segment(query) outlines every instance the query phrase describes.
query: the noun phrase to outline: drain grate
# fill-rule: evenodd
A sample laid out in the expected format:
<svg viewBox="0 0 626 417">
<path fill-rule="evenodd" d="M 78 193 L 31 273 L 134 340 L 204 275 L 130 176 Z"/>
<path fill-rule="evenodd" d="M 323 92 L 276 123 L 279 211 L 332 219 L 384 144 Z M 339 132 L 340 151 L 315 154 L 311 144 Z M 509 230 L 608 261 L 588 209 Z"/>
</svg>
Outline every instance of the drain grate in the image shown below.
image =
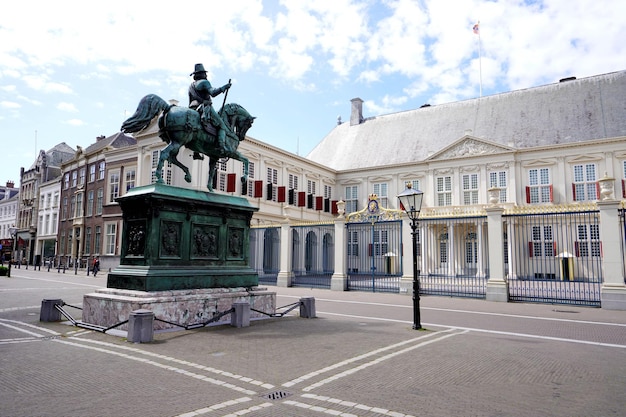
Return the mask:
<svg viewBox="0 0 626 417">
<path fill-rule="evenodd" d="M 274 401 L 281 400 L 294 394 L 292 393 L 287 391 L 279 390 L 278 391 L 274 391 L 263 395 L 261 397 Z"/>
</svg>

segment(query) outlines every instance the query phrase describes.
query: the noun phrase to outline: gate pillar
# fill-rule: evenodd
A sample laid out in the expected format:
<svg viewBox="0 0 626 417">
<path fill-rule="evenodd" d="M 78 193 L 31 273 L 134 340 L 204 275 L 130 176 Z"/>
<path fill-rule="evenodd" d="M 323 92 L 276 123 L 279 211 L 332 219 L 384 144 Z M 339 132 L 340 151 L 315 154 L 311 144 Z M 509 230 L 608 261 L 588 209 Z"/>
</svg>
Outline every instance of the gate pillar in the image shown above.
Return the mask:
<svg viewBox="0 0 626 417">
<path fill-rule="evenodd" d="M 601 306 L 604 309 L 619 310 L 626 310 L 626 287 L 622 270 L 623 254 L 621 253 L 620 230 L 619 210 L 620 202 L 616 200 L 610 200 L 608 201 L 598 201 L 600 234 L 602 255 L 602 269 L 604 281 L 601 288 Z"/>
<path fill-rule="evenodd" d="M 292 287 L 293 273 L 291 267 L 292 263 L 292 259 L 294 255 L 289 232 L 291 231 L 289 221 L 285 221 L 281 226 L 280 233 L 280 269 L 277 276 L 277 286 L 282 287 Z"/>
<path fill-rule="evenodd" d="M 334 272 L 331 278 L 331 290 L 340 291 L 346 291 L 348 288 L 348 283 L 346 271 L 346 249 L 347 245 L 346 238 L 346 224 L 344 216 L 339 216 L 335 221 L 335 254 L 334 259 L 335 263 L 334 268 Z"/>
<path fill-rule="evenodd" d="M 504 302 L 508 302 L 508 286 L 504 274 L 504 253 L 502 215 L 505 209 L 495 206 L 486 208 L 487 216 L 487 229 L 488 249 L 489 253 L 488 260 L 489 271 L 486 292 L 486 300 L 491 301 Z"/>
</svg>

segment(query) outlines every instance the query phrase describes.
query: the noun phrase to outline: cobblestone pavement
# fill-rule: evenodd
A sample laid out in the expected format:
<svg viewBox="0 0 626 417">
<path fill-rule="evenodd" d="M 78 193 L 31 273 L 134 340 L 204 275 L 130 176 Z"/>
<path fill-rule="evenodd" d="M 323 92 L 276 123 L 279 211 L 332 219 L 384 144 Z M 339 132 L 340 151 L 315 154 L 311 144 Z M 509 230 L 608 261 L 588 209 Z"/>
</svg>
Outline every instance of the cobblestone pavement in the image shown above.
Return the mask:
<svg viewBox="0 0 626 417">
<path fill-rule="evenodd" d="M 347 416 L 623 416 L 626 402 L 626 312 L 568 306 L 505 303 L 423 296 L 421 301 L 422 331 L 412 330 L 412 298 L 404 295 L 267 287 L 277 293 L 278 306 L 287 305 L 303 297 L 316 297 L 317 319 L 303 319 L 295 315 L 252 322 L 250 327 L 215 326 L 189 331 L 157 332 L 152 343 L 131 344 L 120 333 L 104 334 L 71 326 L 67 322 L 45 323 L 38 321 L 42 299 L 62 299 L 68 304 L 80 306 L 83 294 L 105 286 L 106 274 L 96 278 L 78 274 L 13 269 L 13 278 L 0 278 L 0 416 Z"/>
</svg>

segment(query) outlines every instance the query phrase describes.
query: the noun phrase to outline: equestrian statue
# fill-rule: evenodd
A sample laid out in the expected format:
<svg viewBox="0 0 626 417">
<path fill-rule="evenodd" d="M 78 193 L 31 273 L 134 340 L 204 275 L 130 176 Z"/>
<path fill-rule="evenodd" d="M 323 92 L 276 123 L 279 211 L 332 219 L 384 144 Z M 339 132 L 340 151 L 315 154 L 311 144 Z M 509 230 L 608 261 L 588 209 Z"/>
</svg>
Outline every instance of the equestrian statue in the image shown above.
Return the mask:
<svg viewBox="0 0 626 417">
<path fill-rule="evenodd" d="M 223 158 L 232 158 L 243 162 L 243 174 L 241 178 L 243 190 L 247 190 L 247 184 L 249 161 L 237 149 L 255 119 L 240 105 L 233 103 L 226 104 L 226 97 L 231 85 L 230 81 L 222 87 L 213 88 L 207 78 L 207 73 L 202 64 L 196 64 L 194 72 L 189 74 L 195 78 L 189 88 L 189 108 L 172 105 L 156 95 L 150 94 L 142 98 L 135 113 L 122 124 L 121 131 L 127 133 L 134 133 L 146 128 L 157 115 L 161 114 L 158 120 L 159 137 L 168 144 L 161 152 L 155 173 L 158 183 L 163 183 L 162 174 L 163 164 L 167 161 L 181 168 L 185 173 L 185 181 L 191 182 L 190 170 L 176 158 L 182 146 L 194 152 L 193 159 L 203 159 L 203 155 L 209 156 L 209 176 L 207 188 L 212 193 L 217 169 L 217 162 Z M 218 113 L 212 106 L 212 98 L 224 92 L 224 103 Z"/>
</svg>

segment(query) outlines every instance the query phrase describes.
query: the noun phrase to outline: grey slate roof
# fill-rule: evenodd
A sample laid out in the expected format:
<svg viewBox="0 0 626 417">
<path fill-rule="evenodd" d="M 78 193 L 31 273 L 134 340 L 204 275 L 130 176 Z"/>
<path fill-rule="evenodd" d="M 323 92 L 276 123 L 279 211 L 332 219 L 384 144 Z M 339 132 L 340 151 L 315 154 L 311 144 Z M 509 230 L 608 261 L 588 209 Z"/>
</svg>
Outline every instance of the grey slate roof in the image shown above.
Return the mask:
<svg viewBox="0 0 626 417">
<path fill-rule="evenodd" d="M 364 119 L 362 123 L 352 126 L 347 122 L 337 126 L 307 155 L 308 159 L 337 170 L 345 170 L 422 161 L 468 134 L 498 144 L 519 149 L 561 143 L 570 143 L 596 139 L 626 136 L 626 71 L 611 73 L 463 101 L 427 107 Z"/>
</svg>

